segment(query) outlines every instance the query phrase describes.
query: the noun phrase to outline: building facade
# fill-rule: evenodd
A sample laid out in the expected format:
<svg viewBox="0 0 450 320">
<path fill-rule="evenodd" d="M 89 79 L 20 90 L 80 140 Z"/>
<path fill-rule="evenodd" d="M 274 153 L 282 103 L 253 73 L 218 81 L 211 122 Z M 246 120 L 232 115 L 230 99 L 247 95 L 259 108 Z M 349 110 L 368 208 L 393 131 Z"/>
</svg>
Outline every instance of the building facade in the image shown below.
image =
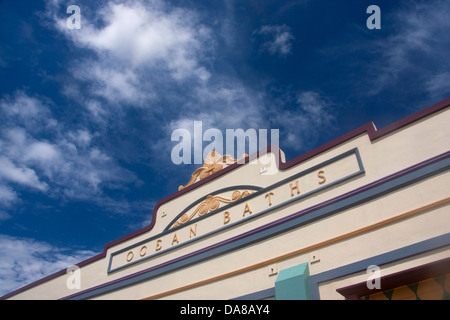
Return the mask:
<svg viewBox="0 0 450 320">
<path fill-rule="evenodd" d="M 447 99 L 377 131 L 373 123 L 367 124 L 299 157 L 286 162 L 282 151 L 272 146 L 240 161 L 213 152 L 177 192 L 162 200 L 155 206 L 150 225 L 127 236 L 105 245 L 104 252 L 80 263 L 70 271 L 63 270 L 6 295 L 4 299 L 184 299 L 191 300 L 236 299 L 449 299 L 450 289 L 450 99 Z M 71 286 L 78 278 L 82 287 Z"/>
</svg>

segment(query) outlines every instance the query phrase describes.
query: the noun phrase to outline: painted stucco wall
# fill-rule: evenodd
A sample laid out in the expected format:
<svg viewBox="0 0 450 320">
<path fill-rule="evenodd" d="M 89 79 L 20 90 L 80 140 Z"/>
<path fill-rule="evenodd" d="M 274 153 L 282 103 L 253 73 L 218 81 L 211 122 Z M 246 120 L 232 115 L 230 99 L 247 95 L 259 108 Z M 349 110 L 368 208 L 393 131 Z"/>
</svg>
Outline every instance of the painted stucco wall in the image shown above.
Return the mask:
<svg viewBox="0 0 450 320">
<path fill-rule="evenodd" d="M 278 274 L 269 271 L 274 268 L 278 271 L 308 262 L 311 278 L 325 272 L 449 233 L 450 209 L 448 205 L 450 173 L 443 169 L 436 169 L 436 161 L 425 166 L 438 172 L 427 177 L 425 170 L 416 182 L 412 172 L 405 181 L 410 183 L 396 187 L 396 180 L 392 179 L 381 185 L 390 191 L 374 193 L 374 198 L 330 214 L 315 210 L 298 217 L 298 224 L 273 234 L 268 231 L 258 232 L 269 235 L 253 243 L 249 240 L 251 231 L 318 205 L 444 153 L 450 151 L 450 109 L 446 108 L 372 141 L 367 133 L 363 133 L 274 175 L 260 174 L 267 165 L 257 160 L 234 169 L 159 206 L 152 230 L 107 248 L 106 257 L 81 267 L 81 290 L 69 290 L 66 285 L 68 275 L 64 274 L 14 295 L 11 299 L 56 299 L 66 297 L 106 283 L 119 284 L 115 290 L 98 291 L 95 299 L 131 299 L 154 298 L 177 299 L 230 299 L 274 287 Z M 127 254 L 131 249 L 136 257 L 139 252 L 132 248 L 135 244 L 160 235 L 177 216 L 190 204 L 215 191 L 236 186 L 236 190 L 244 191 L 243 186 L 253 186 L 264 189 L 286 178 L 286 182 L 228 207 L 233 223 L 244 216 L 251 218 L 234 225 L 224 223 L 224 210 L 198 222 L 197 234 L 193 237 L 188 229 L 179 229 L 179 243 L 170 244 L 173 235 L 167 233 L 163 249 L 159 253 L 138 263 L 127 263 Z M 381 266 L 384 274 L 449 256 L 449 247 L 444 247 L 421 253 Z M 318 283 L 320 299 L 344 299 L 335 290 L 340 287 L 363 281 L 368 277 L 364 270 Z M 300 196 L 295 189 L 292 197 L 289 177 L 314 167 L 316 169 L 291 181 L 299 180 Z M 348 157 L 338 157 L 351 150 L 356 150 L 364 169 L 362 173 L 347 179 L 339 180 L 360 169 L 357 157 L 351 153 Z M 154 276 L 144 277 L 137 283 L 121 287 L 131 275 L 145 272 Z M 226 240 L 247 233 L 242 247 L 229 245 Z M 230 250 L 216 255 L 212 249 L 206 250 L 202 257 L 201 251 L 217 243 Z M 314 190 L 319 187 L 327 187 L 302 198 L 303 190 Z M 230 200 L 234 188 L 217 194 Z M 389 219 L 410 213 L 411 217 L 399 218 L 397 222 L 388 223 Z M 321 185 L 318 173 L 322 169 L 327 181 Z M 202 230 L 220 229 L 221 230 L 202 237 Z M 448 157 L 440 161 L 441 168 L 450 161 Z M 271 206 L 266 195 L 273 191 Z M 337 157 L 340 159 L 322 166 L 321 164 Z M 157 252 L 148 246 L 148 256 Z M 190 265 L 187 258 L 174 262 L 181 257 L 187 257 L 193 261 Z M 247 204 L 252 212 L 245 212 Z M 193 252 L 199 252 L 194 256 L 189 256 Z"/>
</svg>

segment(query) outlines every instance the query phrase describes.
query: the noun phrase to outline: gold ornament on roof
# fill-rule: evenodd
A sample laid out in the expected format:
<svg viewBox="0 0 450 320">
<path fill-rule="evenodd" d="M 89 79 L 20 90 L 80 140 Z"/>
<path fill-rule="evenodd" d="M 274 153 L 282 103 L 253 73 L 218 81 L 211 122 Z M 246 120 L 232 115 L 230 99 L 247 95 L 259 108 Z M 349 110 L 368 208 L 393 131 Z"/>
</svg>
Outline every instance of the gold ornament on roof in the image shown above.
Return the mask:
<svg viewBox="0 0 450 320">
<path fill-rule="evenodd" d="M 200 217 L 206 214 L 211 211 L 218 209 L 220 205 L 220 202 L 227 203 L 234 202 L 255 192 L 246 190 L 242 192 L 236 189 L 232 194 L 231 199 L 224 198 L 224 197 L 208 195 L 204 201 L 189 215 L 185 213 L 168 229 L 171 229 L 187 222 L 194 218 L 196 215 Z"/>
<path fill-rule="evenodd" d="M 181 190 L 191 185 L 196 182 L 198 177 L 201 180 L 223 169 L 225 164 L 233 164 L 239 161 L 228 155 L 221 156 L 220 154 L 213 150 L 212 150 L 205 159 L 203 166 L 199 168 L 194 171 L 189 182 L 184 186 L 179 186 L 178 190 Z M 241 159 L 249 156 L 245 153 Z"/>
</svg>

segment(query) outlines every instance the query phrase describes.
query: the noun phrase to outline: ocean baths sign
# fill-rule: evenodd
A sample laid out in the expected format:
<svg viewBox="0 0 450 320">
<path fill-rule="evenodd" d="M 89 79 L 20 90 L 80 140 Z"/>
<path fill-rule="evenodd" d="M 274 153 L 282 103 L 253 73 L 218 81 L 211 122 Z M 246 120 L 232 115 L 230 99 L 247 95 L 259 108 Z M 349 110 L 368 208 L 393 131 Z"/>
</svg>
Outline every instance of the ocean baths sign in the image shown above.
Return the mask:
<svg viewBox="0 0 450 320">
<path fill-rule="evenodd" d="M 156 257 L 185 245 L 213 235 L 230 227 L 240 225 L 244 222 L 265 215 L 274 210 L 279 209 L 291 203 L 301 201 L 324 189 L 345 181 L 364 172 L 362 163 L 357 147 L 337 156 L 266 187 L 246 185 L 231 186 L 208 194 L 193 203 L 178 214 L 160 234 L 148 238 L 137 243 L 112 253 L 109 260 L 108 273 L 120 270 L 127 267 Z"/>
</svg>

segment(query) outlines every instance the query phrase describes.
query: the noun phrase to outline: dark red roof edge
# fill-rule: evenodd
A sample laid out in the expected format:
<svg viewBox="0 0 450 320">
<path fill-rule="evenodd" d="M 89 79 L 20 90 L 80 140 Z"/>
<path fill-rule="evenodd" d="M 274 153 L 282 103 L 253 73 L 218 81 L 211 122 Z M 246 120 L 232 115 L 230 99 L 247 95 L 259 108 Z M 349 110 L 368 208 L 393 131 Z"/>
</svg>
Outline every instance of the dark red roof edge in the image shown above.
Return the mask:
<svg viewBox="0 0 450 320">
<path fill-rule="evenodd" d="M 305 161 L 330 149 L 362 134 L 367 133 L 371 141 L 373 141 L 381 137 L 450 106 L 450 97 L 402 119 L 381 129 L 376 130 L 372 121 L 308 152 L 287 162 L 282 162 L 278 147 L 274 146 L 270 146 L 255 153 L 247 157 L 244 164 L 271 151 L 278 154 L 278 159 L 276 159 L 277 167 L 281 170 L 285 170 L 289 168 Z M 164 198 L 157 203 L 153 210 L 151 223 L 147 226 L 106 244 L 102 253 L 96 255 L 77 264 L 77 266 L 82 267 L 105 257 L 108 249 L 120 243 L 142 234 L 152 229 L 156 221 L 156 213 L 161 205 L 196 188 L 205 184 L 212 180 L 233 170 L 242 164 L 237 163 L 227 167 L 220 171 Z M 18 289 L 1 297 L 0 299 L 6 299 L 40 284 L 67 273 L 65 269 L 59 271 Z"/>
</svg>

